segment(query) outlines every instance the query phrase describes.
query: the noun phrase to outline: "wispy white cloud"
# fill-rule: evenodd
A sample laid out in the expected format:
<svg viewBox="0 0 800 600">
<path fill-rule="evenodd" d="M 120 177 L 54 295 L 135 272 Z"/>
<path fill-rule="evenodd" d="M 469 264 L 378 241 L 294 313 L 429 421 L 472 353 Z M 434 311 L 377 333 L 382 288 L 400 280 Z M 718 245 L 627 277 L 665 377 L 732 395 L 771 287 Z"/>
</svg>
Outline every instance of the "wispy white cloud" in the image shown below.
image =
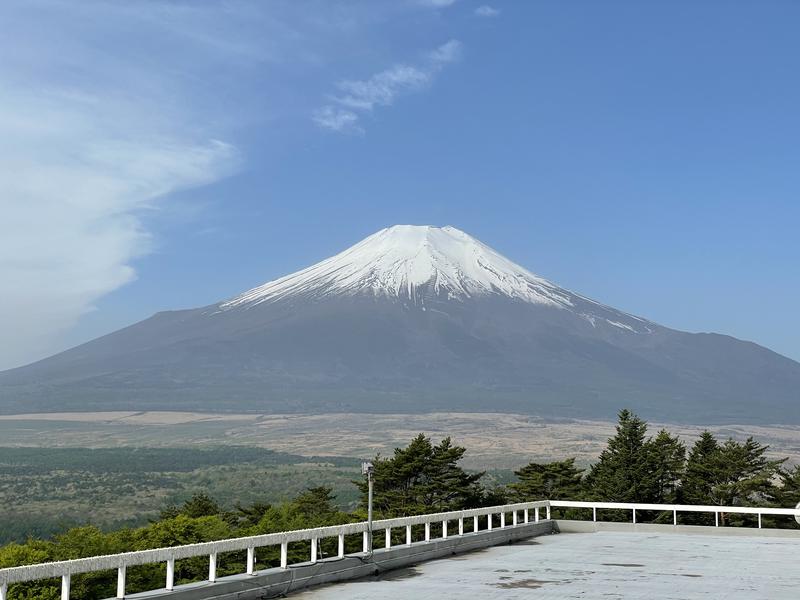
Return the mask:
<svg viewBox="0 0 800 600">
<path fill-rule="evenodd" d="M 364 80 L 344 80 L 336 83 L 337 93 L 328 96 L 334 104 L 328 104 L 314 111 L 312 115 L 313 121 L 320 127 L 337 132 L 364 132 L 360 122 L 360 113 L 371 112 L 376 106 L 391 106 L 397 97 L 423 89 L 429 85 L 443 67 L 458 60 L 462 51 L 462 44 L 456 40 L 450 40 L 427 54 L 420 65 L 397 64 Z"/>
<path fill-rule="evenodd" d="M 145 74 L 137 61 L 122 55 L 112 55 L 94 46 L 91 38 L 70 16 L 62 14 L 50 24 L 36 20 L 42 36 L 52 36 L 53 45 L 30 39 L 32 30 L 25 27 L 26 19 L 9 24 L 21 11 L 6 21 L 5 40 L 0 47 L 5 57 L 0 79 L 0 229 L 0 338 L 0 369 L 30 361 L 57 348 L 64 333 L 103 296 L 136 278 L 132 261 L 153 249 L 153 241 L 144 224 L 143 215 L 159 210 L 162 200 L 175 191 L 212 183 L 236 170 L 240 154 L 234 144 L 216 139 L 212 132 L 189 123 L 203 116 L 182 102 L 185 91 L 175 75 L 165 79 L 156 68 Z M 58 2 L 47 4 L 53 10 L 60 8 Z"/>
<path fill-rule="evenodd" d="M 323 128 L 338 132 L 363 133 L 363 129 L 358 124 L 358 115 L 352 111 L 332 106 L 325 106 L 312 112 L 312 120 L 319 126 Z"/>
<path fill-rule="evenodd" d="M 476 8 L 474 12 L 475 15 L 481 17 L 495 17 L 499 15 L 500 11 L 488 5 L 483 5 Z"/>
</svg>

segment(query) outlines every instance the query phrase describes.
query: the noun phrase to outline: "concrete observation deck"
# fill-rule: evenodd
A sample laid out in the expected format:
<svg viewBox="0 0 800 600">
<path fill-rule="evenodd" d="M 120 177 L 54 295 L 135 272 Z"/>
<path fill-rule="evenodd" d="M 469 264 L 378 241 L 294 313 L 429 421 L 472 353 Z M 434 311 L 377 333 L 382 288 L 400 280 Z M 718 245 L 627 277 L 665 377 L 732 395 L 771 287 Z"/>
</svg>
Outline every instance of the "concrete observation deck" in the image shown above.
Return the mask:
<svg viewBox="0 0 800 600">
<path fill-rule="evenodd" d="M 639 504 L 543 500 L 539 501 L 338 525 L 0 569 L 0 600 L 13 597 L 17 585 L 41 580 L 61 578 L 61 600 L 75 600 L 71 585 L 73 576 L 115 569 L 117 574 L 116 600 L 262 600 L 266 598 L 290 597 L 304 600 L 440 598 L 462 599 L 466 595 L 480 598 L 681 599 L 793 600 L 800 597 L 800 571 L 795 563 L 800 549 L 800 530 L 790 529 L 761 528 L 779 523 L 784 527 L 800 520 L 800 508 Z M 164 585 L 160 589 L 130 590 L 127 577 L 129 568 L 160 563 L 166 566 Z M 208 561 L 208 578 L 186 583 L 175 581 L 177 561 L 205 557 Z M 219 577 L 217 568 L 236 553 L 247 560 L 243 572 Z M 581 509 L 591 520 L 557 520 L 551 508 Z M 280 548 L 280 566 L 258 563 L 258 548 Z M 705 513 L 714 526 L 683 525 L 685 513 Z M 289 562 L 289 545 L 296 550 L 305 546 L 309 553 L 305 562 Z M 601 520 L 607 509 L 631 515 L 627 522 Z M 322 555 L 321 540 L 338 541 L 334 554 Z M 725 526 L 730 514 L 743 515 L 745 526 Z M 655 512 L 672 524 L 640 522 Z M 354 542 L 360 542 L 361 550 L 353 552 Z"/>
<path fill-rule="evenodd" d="M 672 533 L 662 526 L 649 530 L 620 527 L 616 530 L 593 533 L 563 533 L 544 535 L 503 546 L 496 546 L 460 555 L 432 561 L 358 580 L 313 588 L 286 596 L 295 600 L 384 600 L 471 598 L 506 600 L 525 599 L 637 600 L 676 599 L 796 600 L 800 595 L 800 571 L 797 566 L 800 540 L 786 537 L 728 535 L 721 532 Z M 570 528 L 562 523 L 562 530 Z"/>
</svg>

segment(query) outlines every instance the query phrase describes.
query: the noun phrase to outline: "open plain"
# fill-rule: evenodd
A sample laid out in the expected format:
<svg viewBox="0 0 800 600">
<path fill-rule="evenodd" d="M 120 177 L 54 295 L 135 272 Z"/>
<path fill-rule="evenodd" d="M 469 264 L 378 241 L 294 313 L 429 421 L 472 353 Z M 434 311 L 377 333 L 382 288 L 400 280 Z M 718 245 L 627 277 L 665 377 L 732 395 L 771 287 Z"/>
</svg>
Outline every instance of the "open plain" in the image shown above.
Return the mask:
<svg viewBox="0 0 800 600">
<path fill-rule="evenodd" d="M 573 457 L 584 467 L 595 460 L 614 431 L 614 423 L 606 421 L 574 420 L 552 421 L 528 415 L 489 413 L 364 414 L 342 413 L 312 415 L 290 414 L 219 414 L 176 412 L 102 412 L 13 415 L 0 415 L 0 438 L 3 446 L 68 447 L 186 447 L 220 445 L 251 445 L 297 455 L 365 457 L 388 454 L 421 432 L 437 439 L 448 436 L 468 449 L 464 462 L 467 467 L 478 469 L 513 469 L 533 461 L 545 461 Z M 713 426 L 650 423 L 651 435 L 663 426 L 690 443 L 706 428 L 719 437 L 741 440 L 752 435 L 759 441 L 771 445 L 770 456 L 789 458 L 790 463 L 800 463 L 800 426 L 717 425 Z"/>
</svg>

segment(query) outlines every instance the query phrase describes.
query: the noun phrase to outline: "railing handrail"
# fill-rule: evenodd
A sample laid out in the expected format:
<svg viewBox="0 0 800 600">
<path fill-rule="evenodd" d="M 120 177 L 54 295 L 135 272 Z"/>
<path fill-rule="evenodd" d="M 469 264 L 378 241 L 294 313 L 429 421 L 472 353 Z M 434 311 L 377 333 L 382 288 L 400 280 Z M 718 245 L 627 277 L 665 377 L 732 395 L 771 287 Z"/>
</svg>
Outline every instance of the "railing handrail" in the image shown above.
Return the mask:
<svg viewBox="0 0 800 600">
<path fill-rule="evenodd" d="M 339 555 L 343 556 L 343 536 L 364 533 L 365 551 L 369 523 L 363 521 L 329 526 L 169 547 L 6 568 L 0 569 L 0 600 L 4 600 L 8 584 L 62 577 L 62 597 L 69 596 L 69 578 L 75 574 L 117 569 L 119 573 L 118 597 L 124 597 L 126 567 L 168 562 L 168 590 L 171 584 L 170 563 L 174 573 L 174 560 L 204 556 L 211 556 L 210 579 L 214 580 L 217 554 L 248 550 L 248 572 L 252 572 L 255 548 L 281 545 L 281 564 L 285 567 L 288 544 L 293 542 L 312 541 L 312 563 L 315 559 L 318 539 L 339 537 Z M 529 523 L 529 510 L 535 510 L 535 522 L 539 522 L 539 508 L 546 508 L 546 518 L 550 519 L 550 508 L 593 508 L 595 521 L 597 509 L 620 509 L 633 511 L 633 522 L 636 523 L 636 511 L 660 511 L 673 513 L 677 524 L 677 512 L 733 513 L 758 515 L 760 528 L 762 515 L 775 515 L 800 517 L 800 508 L 793 509 L 757 507 L 630 503 L 583 501 L 545 500 L 379 520 L 373 522 L 373 531 L 405 527 L 407 531 L 407 544 L 411 544 L 410 527 L 417 525 L 426 525 L 426 542 L 430 534 L 430 524 L 460 520 L 459 535 L 463 534 L 463 519 L 475 518 L 474 533 L 477 529 L 477 517 L 488 516 L 487 529 L 492 529 L 491 516 L 500 515 L 500 527 L 506 527 L 505 514 L 513 513 L 513 526 L 518 524 L 518 512 L 524 511 L 523 525 Z"/>
<path fill-rule="evenodd" d="M 648 510 L 670 512 L 676 511 L 683 512 L 726 513 L 796 516 L 800 516 L 800 509 L 793 509 L 762 507 L 725 506 L 715 505 L 690 505 L 668 504 L 626 503 L 622 503 L 595 501 L 572 501 L 550 500 L 550 506 L 561 508 L 595 508 L 599 509 Z"/>
<path fill-rule="evenodd" d="M 0 569 L 0 583 L 16 583 L 119 568 L 239 551 L 294 542 L 305 541 L 362 533 L 368 530 L 368 522 L 363 521 L 351 523 L 221 540 L 114 554 L 4 568 Z M 373 530 L 411 526 L 482 516 L 548 507 L 548 501 L 530 502 L 411 516 L 373 521 Z"/>
</svg>

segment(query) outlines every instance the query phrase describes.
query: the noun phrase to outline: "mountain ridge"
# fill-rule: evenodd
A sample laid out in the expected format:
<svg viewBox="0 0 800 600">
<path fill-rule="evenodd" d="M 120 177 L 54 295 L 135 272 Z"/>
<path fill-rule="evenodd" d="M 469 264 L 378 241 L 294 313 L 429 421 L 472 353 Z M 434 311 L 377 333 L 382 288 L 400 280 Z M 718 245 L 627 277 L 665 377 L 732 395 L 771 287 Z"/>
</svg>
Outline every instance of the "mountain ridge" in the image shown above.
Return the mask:
<svg viewBox="0 0 800 600">
<path fill-rule="evenodd" d="M 753 343 L 718 334 L 693 334 L 675 330 L 602 304 L 535 275 L 469 235 L 453 227 L 395 226 L 380 231 L 329 259 L 206 307 L 165 312 L 29 366 L 0 373 L 0 412 L 44 412 L 111 409 L 288 412 L 415 412 L 453 410 L 520 412 L 557 417 L 611 417 L 622 405 L 634 408 L 653 418 L 676 421 L 689 415 L 710 422 L 758 421 L 799 422 L 800 364 Z"/>
</svg>

